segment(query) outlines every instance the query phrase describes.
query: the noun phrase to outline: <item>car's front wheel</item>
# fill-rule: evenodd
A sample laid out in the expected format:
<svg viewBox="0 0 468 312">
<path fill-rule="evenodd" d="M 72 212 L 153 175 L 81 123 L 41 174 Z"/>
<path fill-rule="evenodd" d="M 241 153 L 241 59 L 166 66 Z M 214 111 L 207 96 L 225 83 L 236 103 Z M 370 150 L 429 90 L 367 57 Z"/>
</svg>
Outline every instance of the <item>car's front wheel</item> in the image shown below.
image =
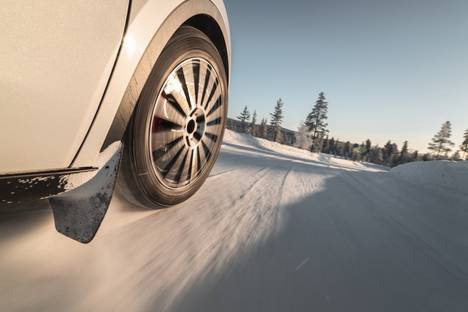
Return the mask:
<svg viewBox="0 0 468 312">
<path fill-rule="evenodd" d="M 222 142 L 227 113 L 227 76 L 222 60 L 215 46 L 205 34 L 194 28 L 183 26 L 173 37 L 165 48 L 155 65 L 142 92 L 125 136 L 125 149 L 122 167 L 121 184 L 125 188 L 124 193 L 130 199 L 146 206 L 156 207 L 177 204 L 187 199 L 199 189 L 208 176 L 217 158 Z"/>
</svg>

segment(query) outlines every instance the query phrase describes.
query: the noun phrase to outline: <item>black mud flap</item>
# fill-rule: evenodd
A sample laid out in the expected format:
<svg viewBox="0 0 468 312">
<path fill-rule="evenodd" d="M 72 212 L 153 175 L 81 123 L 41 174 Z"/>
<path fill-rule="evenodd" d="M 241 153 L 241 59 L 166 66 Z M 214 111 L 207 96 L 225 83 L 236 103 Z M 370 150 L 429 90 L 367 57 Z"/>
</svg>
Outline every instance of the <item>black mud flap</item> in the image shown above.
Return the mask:
<svg viewBox="0 0 468 312">
<path fill-rule="evenodd" d="M 66 236 L 81 243 L 88 243 L 93 239 L 97 232 L 106 213 L 112 197 L 116 183 L 122 154 L 122 146 L 120 146 L 114 154 L 94 177 L 86 183 L 77 188 L 70 191 L 48 199 L 53 210 L 56 230 Z"/>
</svg>

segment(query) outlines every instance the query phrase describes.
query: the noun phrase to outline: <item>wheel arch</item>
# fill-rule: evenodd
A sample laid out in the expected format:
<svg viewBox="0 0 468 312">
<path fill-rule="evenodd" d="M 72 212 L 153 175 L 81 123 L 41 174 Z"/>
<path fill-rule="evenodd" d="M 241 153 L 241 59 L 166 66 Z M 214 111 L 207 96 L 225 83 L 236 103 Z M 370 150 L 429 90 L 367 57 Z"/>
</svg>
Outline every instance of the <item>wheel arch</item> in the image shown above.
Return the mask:
<svg viewBox="0 0 468 312">
<path fill-rule="evenodd" d="M 230 70 L 230 65 L 228 50 L 228 46 L 224 37 L 223 32 L 218 23 L 211 16 L 204 14 L 200 14 L 192 17 L 185 22 L 184 25 L 191 26 L 205 33 L 215 45 L 219 52 L 223 61 L 224 66 L 229 80 Z"/>
<path fill-rule="evenodd" d="M 226 10 L 222 1 L 218 0 L 186 0 L 173 7 L 161 22 L 153 22 L 151 18 L 154 14 L 161 14 L 161 0 L 150 0 L 131 13 L 132 17 L 123 41 L 122 53 L 117 61 L 115 71 L 110 83 L 102 105 L 97 113 L 95 120 L 76 157 L 70 167 L 75 167 L 92 163 L 99 153 L 112 143 L 122 139 L 141 92 L 152 69 L 162 51 L 172 36 L 181 26 L 188 25 L 196 28 L 205 33 L 214 43 L 221 55 L 229 79 L 231 59 L 231 52 L 230 33 Z M 154 29 L 149 36 L 147 27 L 152 24 Z"/>
</svg>

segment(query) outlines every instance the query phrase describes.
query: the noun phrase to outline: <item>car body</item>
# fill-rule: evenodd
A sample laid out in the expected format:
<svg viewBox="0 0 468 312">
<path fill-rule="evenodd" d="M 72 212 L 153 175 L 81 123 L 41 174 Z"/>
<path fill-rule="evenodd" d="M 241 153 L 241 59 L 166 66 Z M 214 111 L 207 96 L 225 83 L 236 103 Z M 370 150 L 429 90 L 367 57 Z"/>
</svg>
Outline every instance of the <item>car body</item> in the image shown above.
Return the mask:
<svg viewBox="0 0 468 312">
<path fill-rule="evenodd" d="M 104 176 L 95 188 L 105 185 L 111 186 L 107 191 L 108 197 L 104 204 L 106 211 L 114 186 L 122 150 L 121 141 L 144 86 L 159 57 L 171 38 L 181 26 L 188 25 L 204 33 L 213 43 L 219 52 L 226 72 L 229 77 L 231 56 L 230 35 L 227 14 L 222 0 L 118 0 L 65 2 L 56 0 L 26 2 L 8 0 L 0 10 L 2 49 L 0 56 L 0 114 L 1 118 L 0 133 L 0 202 L 4 204 L 23 202 L 29 199 L 59 197 L 83 188 L 99 176 Z M 54 211 L 57 226 L 57 215 L 61 208 Z M 76 206 L 76 200 L 72 200 L 72 206 Z M 93 192 L 92 186 L 88 191 Z"/>
</svg>

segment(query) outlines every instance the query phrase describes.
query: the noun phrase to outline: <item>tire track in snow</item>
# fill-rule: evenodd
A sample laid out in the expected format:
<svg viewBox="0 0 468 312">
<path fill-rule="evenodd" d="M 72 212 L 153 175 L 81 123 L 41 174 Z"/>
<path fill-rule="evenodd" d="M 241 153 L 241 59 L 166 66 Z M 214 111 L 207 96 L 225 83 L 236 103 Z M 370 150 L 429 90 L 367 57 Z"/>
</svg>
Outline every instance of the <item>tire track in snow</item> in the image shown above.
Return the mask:
<svg viewBox="0 0 468 312">
<path fill-rule="evenodd" d="M 223 176 L 230 173 L 237 171 L 239 170 L 237 169 L 232 169 L 224 171 L 217 173 L 213 174 L 208 177 L 208 180 L 213 178 Z"/>
<path fill-rule="evenodd" d="M 355 176 L 345 172 L 343 176 L 346 183 L 360 195 L 365 200 L 372 204 L 374 211 L 378 211 L 379 215 L 389 223 L 395 225 L 395 227 L 399 229 L 401 233 L 409 238 L 417 245 L 421 245 L 418 249 L 429 257 L 435 262 L 443 268 L 446 272 L 462 282 L 466 283 L 467 272 L 461 267 L 452 261 L 442 252 L 432 244 L 393 215 L 387 210 L 382 208 L 380 203 L 375 200 L 378 199 L 387 198 L 384 202 L 390 205 L 389 203 L 395 202 L 395 198 L 386 191 L 363 179 L 359 179 Z M 397 199 L 406 204 L 411 203 L 408 198 L 401 197 Z M 372 190 L 373 197 L 371 196 L 362 189 Z M 398 206 L 398 201 L 396 201 L 395 206 Z M 349 182 L 350 179 L 354 182 Z M 426 248 L 420 248 L 424 246 Z"/>
</svg>

